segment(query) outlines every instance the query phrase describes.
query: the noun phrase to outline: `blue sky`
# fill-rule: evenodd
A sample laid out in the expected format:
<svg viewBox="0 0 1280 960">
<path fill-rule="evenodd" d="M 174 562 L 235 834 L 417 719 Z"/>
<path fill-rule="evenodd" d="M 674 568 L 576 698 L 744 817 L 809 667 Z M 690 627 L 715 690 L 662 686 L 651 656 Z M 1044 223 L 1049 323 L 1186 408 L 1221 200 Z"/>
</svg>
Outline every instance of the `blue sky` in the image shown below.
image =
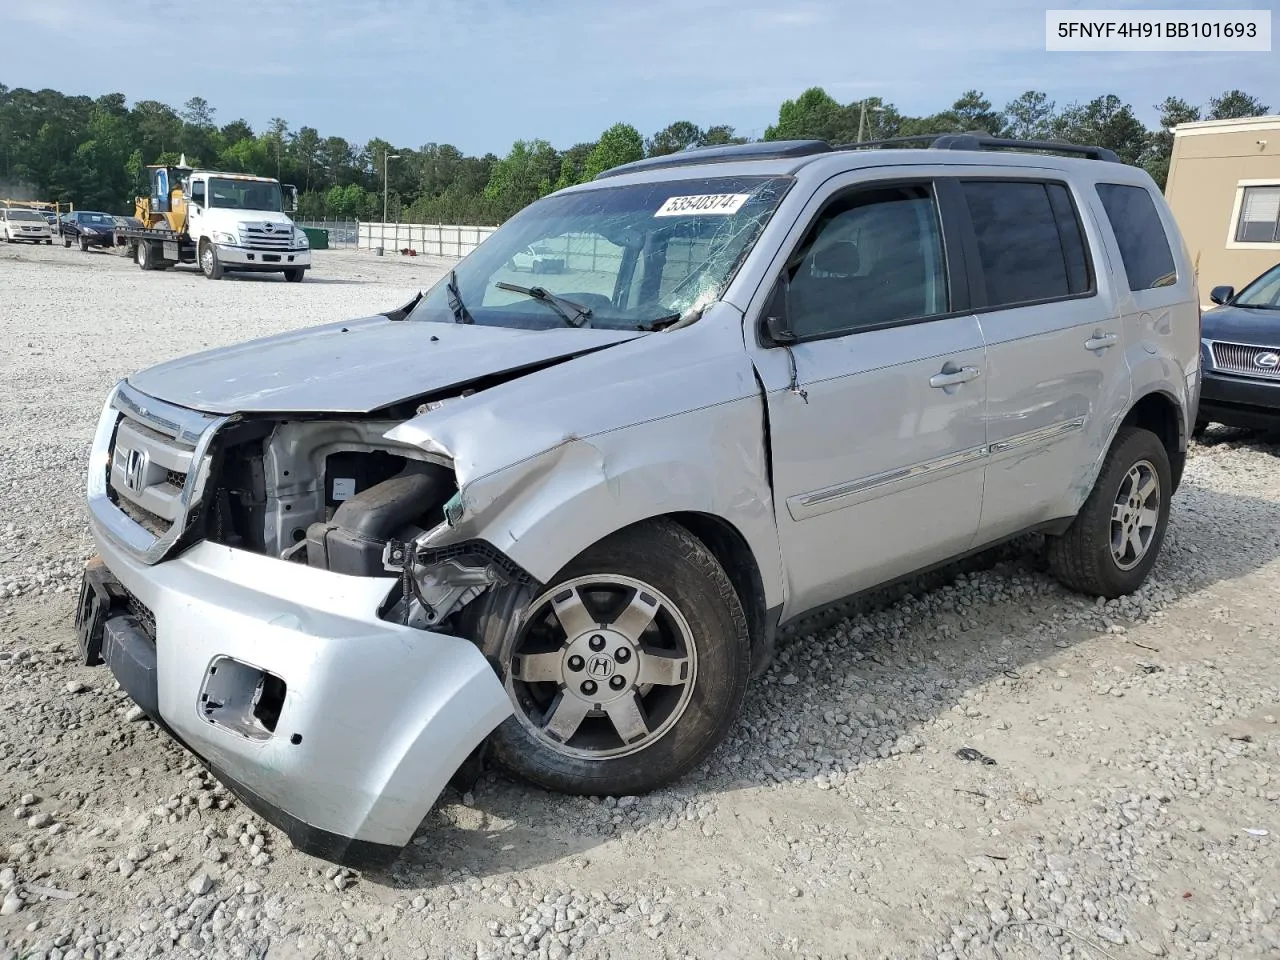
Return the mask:
<svg viewBox="0 0 1280 960">
<path fill-rule="evenodd" d="M 776 117 L 779 102 L 819 84 L 843 103 L 877 94 L 912 115 L 943 109 L 966 88 L 980 88 L 998 107 L 1028 88 L 1043 89 L 1061 105 L 1112 91 L 1131 103 L 1148 126 L 1156 120 L 1152 106 L 1169 94 L 1197 102 L 1235 86 L 1256 94 L 1280 112 L 1280 53 L 1077 54 L 1044 52 L 1045 8 L 1104 8 L 1105 1 L 930 0 L 857 4 L 832 0 L 448 0 L 221 0 L 208 4 L 152 0 L 0 0 L 0 31 L 7 52 L 30 47 L 45 55 L 0 56 L 0 84 L 96 95 L 113 91 L 179 106 L 191 95 L 206 97 L 221 124 L 242 116 L 259 130 L 274 116 L 360 143 L 379 135 L 402 147 L 449 141 L 468 153 L 505 152 L 516 138 L 545 137 L 560 147 L 595 138 L 608 124 L 625 119 L 647 135 L 676 119 L 728 124 L 757 137 Z M 1122 4 L 1128 8 L 1269 8 L 1259 3 L 1164 0 Z"/>
</svg>

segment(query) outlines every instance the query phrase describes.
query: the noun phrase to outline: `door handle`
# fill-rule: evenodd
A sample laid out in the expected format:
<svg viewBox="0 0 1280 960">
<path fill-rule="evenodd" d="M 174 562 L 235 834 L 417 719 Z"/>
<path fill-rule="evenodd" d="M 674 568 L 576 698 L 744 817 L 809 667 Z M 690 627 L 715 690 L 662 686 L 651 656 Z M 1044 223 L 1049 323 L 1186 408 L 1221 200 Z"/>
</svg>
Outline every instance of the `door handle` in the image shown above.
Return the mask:
<svg viewBox="0 0 1280 960">
<path fill-rule="evenodd" d="M 980 376 L 981 372 L 978 368 L 966 366 L 961 368 L 948 370 L 945 366 L 943 371 L 932 376 L 929 381 L 930 386 L 934 388 L 942 388 L 962 384 L 974 380 Z"/>
<path fill-rule="evenodd" d="M 1095 335 L 1084 342 L 1087 350 L 1101 350 L 1113 346 L 1118 340 L 1118 336 L 1112 333 Z"/>
</svg>

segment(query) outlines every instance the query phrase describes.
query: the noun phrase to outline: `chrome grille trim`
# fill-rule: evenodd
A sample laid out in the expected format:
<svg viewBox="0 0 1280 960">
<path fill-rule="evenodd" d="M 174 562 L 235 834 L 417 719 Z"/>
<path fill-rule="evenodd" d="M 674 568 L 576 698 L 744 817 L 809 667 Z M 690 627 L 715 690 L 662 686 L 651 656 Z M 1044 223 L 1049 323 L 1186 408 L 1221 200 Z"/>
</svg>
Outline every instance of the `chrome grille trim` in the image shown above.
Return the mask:
<svg viewBox="0 0 1280 960">
<path fill-rule="evenodd" d="M 262 225 L 248 224 L 241 224 L 238 228 L 239 245 L 248 249 L 272 252 L 292 252 L 296 249 L 293 240 L 293 228 L 288 225 L 272 225 L 273 229 L 269 232 L 264 229 Z"/>
<path fill-rule="evenodd" d="M 1280 380 L 1280 366 L 1265 367 L 1256 365 L 1255 359 L 1261 355 L 1272 354 L 1280 355 L 1280 348 L 1253 345 L 1224 341 L 1210 341 L 1210 349 L 1214 368 L 1221 371 L 1246 376 L 1272 380 Z"/>
<path fill-rule="evenodd" d="M 93 526 L 148 565 L 161 561 L 186 530 L 191 513 L 201 503 L 209 470 L 209 447 L 217 430 L 229 418 L 200 413 L 147 397 L 122 380 L 113 390 L 101 415 L 92 450 L 86 494 Z"/>
</svg>

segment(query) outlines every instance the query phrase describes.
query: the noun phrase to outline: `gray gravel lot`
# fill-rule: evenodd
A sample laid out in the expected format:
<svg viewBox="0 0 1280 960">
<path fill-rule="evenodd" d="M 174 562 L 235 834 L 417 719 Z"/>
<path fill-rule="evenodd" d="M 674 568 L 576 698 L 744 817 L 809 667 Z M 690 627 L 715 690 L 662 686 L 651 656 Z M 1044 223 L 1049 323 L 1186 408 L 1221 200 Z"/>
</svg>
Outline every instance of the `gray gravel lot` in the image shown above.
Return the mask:
<svg viewBox="0 0 1280 960">
<path fill-rule="evenodd" d="M 601 800 L 552 795 L 487 773 L 469 795 L 446 794 L 389 873 L 361 876 L 297 854 L 282 835 L 243 809 L 187 755 L 134 713 L 105 670 L 76 667 L 71 623 L 80 567 L 91 551 L 80 501 L 84 460 L 106 390 L 128 371 L 206 346 L 397 306 L 440 274 L 444 262 L 328 253 L 300 286 L 270 277 L 208 282 L 189 270 L 144 274 L 114 254 L 0 246 L 0 556 L 0 960 L 173 956 L 223 958 L 756 957 L 1280 957 L 1280 601 L 1280 445 L 1215 427 L 1193 451 L 1155 576 L 1138 595 L 1105 605 L 1058 588 L 1030 548 L 954 582 L 788 640 L 773 670 L 754 686 L 731 738 L 695 775 L 652 796 Z M 995 764 L 958 760 L 960 747 L 974 747 Z"/>
</svg>

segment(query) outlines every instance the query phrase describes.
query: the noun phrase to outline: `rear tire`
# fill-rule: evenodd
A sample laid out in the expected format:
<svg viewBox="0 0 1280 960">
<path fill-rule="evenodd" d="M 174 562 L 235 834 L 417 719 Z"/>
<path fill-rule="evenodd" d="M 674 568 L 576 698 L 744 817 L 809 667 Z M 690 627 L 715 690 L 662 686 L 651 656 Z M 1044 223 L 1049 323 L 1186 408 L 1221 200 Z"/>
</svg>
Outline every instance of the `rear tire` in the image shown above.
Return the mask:
<svg viewBox="0 0 1280 960">
<path fill-rule="evenodd" d="M 223 278 L 224 272 L 223 267 L 218 257 L 216 247 L 207 240 L 203 240 L 200 245 L 198 257 L 201 270 L 206 278 L 212 280 L 219 280 Z"/>
<path fill-rule="evenodd" d="M 302 282 L 306 273 L 305 269 L 298 268 L 284 270 L 284 275 L 287 282 L 296 283 Z"/>
<path fill-rule="evenodd" d="M 1066 586 L 1082 593 L 1114 598 L 1133 592 L 1143 583 L 1156 560 L 1167 528 L 1172 487 L 1168 454 L 1158 437 L 1146 429 L 1122 426 L 1108 452 L 1091 493 L 1065 533 L 1048 541 L 1048 561 L 1053 574 Z"/>
<path fill-rule="evenodd" d="M 156 258 L 151 242 L 145 240 L 141 240 L 137 242 L 135 259 L 138 265 L 143 271 L 149 271 L 157 269 Z"/>
<path fill-rule="evenodd" d="M 482 649 L 498 671 L 516 710 L 491 736 L 492 757 L 510 772 L 549 789 L 584 795 L 630 795 L 651 791 L 684 775 L 722 741 L 739 711 L 750 673 L 751 645 L 742 605 L 721 565 L 700 541 L 674 522 L 655 521 L 613 534 L 569 562 L 534 599 L 529 588 L 510 588 L 487 595 L 477 625 Z"/>
</svg>

